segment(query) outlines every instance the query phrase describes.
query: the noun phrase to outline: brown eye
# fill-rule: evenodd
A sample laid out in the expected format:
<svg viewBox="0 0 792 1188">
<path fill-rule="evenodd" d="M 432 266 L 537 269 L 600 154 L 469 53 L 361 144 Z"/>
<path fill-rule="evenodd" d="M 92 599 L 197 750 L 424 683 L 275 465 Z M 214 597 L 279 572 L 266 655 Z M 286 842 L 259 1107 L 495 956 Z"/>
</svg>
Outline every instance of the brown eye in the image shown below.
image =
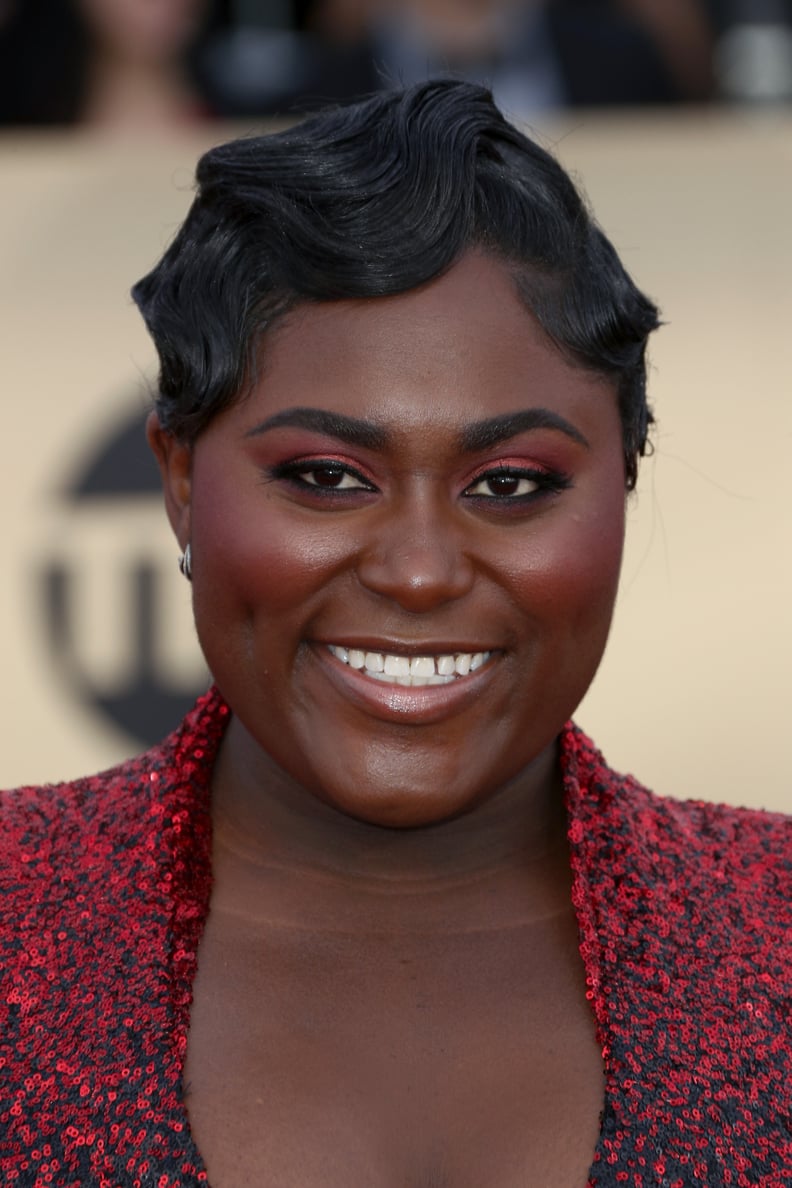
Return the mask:
<svg viewBox="0 0 792 1188">
<path fill-rule="evenodd" d="M 516 493 L 519 486 L 520 480 L 514 476 L 500 475 L 491 477 L 487 480 L 487 485 L 493 495 L 512 495 Z"/>
<path fill-rule="evenodd" d="M 500 498 L 517 498 L 531 494 L 537 491 L 541 485 L 537 480 L 519 472 L 504 472 L 502 473 L 492 473 L 482 476 L 468 488 L 466 494 L 470 496 Z"/>
<path fill-rule="evenodd" d="M 341 468 L 323 467 L 304 472 L 304 478 L 309 484 L 327 488 L 334 488 L 340 486 L 345 476 L 345 472 Z"/>
<path fill-rule="evenodd" d="M 358 475 L 342 466 L 330 463 L 309 466 L 298 472 L 299 478 L 307 485 L 327 490 L 366 490 L 370 489 L 369 485 Z"/>
</svg>

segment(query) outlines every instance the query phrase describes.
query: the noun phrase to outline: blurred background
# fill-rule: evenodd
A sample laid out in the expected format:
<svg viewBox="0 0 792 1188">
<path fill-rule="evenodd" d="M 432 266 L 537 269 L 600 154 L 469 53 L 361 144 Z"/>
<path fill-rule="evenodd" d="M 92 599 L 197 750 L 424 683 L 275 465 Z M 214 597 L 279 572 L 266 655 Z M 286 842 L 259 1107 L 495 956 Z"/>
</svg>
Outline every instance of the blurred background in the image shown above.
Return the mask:
<svg viewBox="0 0 792 1188">
<path fill-rule="evenodd" d="M 658 418 L 655 446 L 630 505 L 628 547 L 615 627 L 602 670 L 577 716 L 613 762 L 664 792 L 792 810 L 786 759 L 792 644 L 792 464 L 792 232 L 792 0 L 217 0 L 0 0 L 0 354 L 6 446 L 0 482 L 3 505 L 3 746 L 0 781 L 4 785 L 70 777 L 109 764 L 164 735 L 208 680 L 192 634 L 188 587 L 180 577 L 141 430 L 156 374 L 154 354 L 127 291 L 160 255 L 188 208 L 196 156 L 227 137 L 270 129 L 320 106 L 441 73 L 485 82 L 509 117 L 522 124 L 572 171 L 637 281 L 660 303 L 666 323 L 652 349 L 651 391 Z"/>
<path fill-rule="evenodd" d="M 523 117 L 563 106 L 675 105 L 706 102 L 780 102 L 792 97 L 792 0 L 66 0 L 2 0 L 0 7 L 0 122 L 19 125 L 182 125 L 200 120 L 285 114 L 433 74 L 452 73 L 487 82 L 504 108 Z"/>
</svg>

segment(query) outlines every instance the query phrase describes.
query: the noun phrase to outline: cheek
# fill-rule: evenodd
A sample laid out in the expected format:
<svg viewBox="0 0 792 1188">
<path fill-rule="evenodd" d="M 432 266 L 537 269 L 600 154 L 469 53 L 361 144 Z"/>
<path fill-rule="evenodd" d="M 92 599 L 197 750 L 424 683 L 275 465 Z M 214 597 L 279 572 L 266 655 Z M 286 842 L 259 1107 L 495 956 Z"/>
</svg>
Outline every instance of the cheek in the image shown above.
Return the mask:
<svg viewBox="0 0 792 1188">
<path fill-rule="evenodd" d="M 611 498 L 603 499 L 600 491 L 596 505 L 579 512 L 571 511 L 548 526 L 547 531 L 538 533 L 519 558 L 514 558 L 513 593 L 529 615 L 542 621 L 546 629 L 563 634 L 593 633 L 592 644 L 606 636 L 618 587 L 624 539 L 624 492 L 618 487 Z"/>
<path fill-rule="evenodd" d="M 196 612 L 211 599 L 213 609 L 261 611 L 269 616 L 298 611 L 347 565 L 355 543 L 335 526 L 333 533 L 314 515 L 310 521 L 285 505 L 259 485 L 247 489 L 206 481 L 194 484 L 191 531 Z"/>
</svg>

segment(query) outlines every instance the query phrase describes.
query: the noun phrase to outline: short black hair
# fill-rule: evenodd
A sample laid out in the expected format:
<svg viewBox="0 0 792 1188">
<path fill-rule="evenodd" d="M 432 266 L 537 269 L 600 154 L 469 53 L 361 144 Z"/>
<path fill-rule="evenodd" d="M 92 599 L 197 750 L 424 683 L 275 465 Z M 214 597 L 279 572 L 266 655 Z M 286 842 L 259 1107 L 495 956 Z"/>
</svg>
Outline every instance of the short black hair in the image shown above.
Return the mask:
<svg viewBox="0 0 792 1188">
<path fill-rule="evenodd" d="M 623 431 L 626 483 L 632 489 L 652 418 L 647 401 L 645 352 L 648 334 L 659 325 L 657 307 L 633 283 L 566 172 L 550 154 L 504 119 L 486 88 L 460 81 L 436 80 L 320 112 L 291 128 L 270 135 L 237 139 L 209 150 L 198 162 L 196 195 L 186 219 L 160 263 L 131 290 L 159 351 L 160 373 L 156 405 L 163 427 L 182 440 L 193 442 L 216 414 L 241 395 L 262 332 L 298 303 L 397 295 L 439 277 L 472 247 L 492 253 L 510 268 L 524 304 L 567 358 L 615 382 Z"/>
</svg>

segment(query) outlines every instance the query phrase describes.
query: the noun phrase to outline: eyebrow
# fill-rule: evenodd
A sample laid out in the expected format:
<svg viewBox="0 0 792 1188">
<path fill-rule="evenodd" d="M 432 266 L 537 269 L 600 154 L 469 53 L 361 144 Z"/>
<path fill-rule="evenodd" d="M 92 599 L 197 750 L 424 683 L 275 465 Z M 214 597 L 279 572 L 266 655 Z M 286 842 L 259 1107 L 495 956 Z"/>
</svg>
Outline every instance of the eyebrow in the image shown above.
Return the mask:
<svg viewBox="0 0 792 1188">
<path fill-rule="evenodd" d="M 482 451 L 507 440 L 523 432 L 542 429 L 549 429 L 563 433 L 577 443 L 588 449 L 590 444 L 582 432 L 562 416 L 544 408 L 532 408 L 495 417 L 471 424 L 464 429 L 460 436 L 460 447 L 463 452 L 470 453 Z"/>
<path fill-rule="evenodd" d="M 284 410 L 263 421 L 246 432 L 245 437 L 256 436 L 281 427 L 297 427 L 334 437 L 349 444 L 375 450 L 383 450 L 390 439 L 390 434 L 383 428 L 369 421 L 321 409 L 299 407 Z"/>
<path fill-rule="evenodd" d="M 388 430 L 369 421 L 322 409 L 297 407 L 280 411 L 246 431 L 245 437 L 257 436 L 281 427 L 296 427 L 330 436 L 352 445 L 375 450 L 384 450 L 392 439 Z M 580 445 L 590 449 L 589 441 L 575 426 L 558 414 L 543 408 L 532 408 L 483 420 L 467 426 L 459 435 L 458 446 L 462 453 L 472 453 L 488 449 L 523 432 L 545 429 L 561 432 Z"/>
</svg>

